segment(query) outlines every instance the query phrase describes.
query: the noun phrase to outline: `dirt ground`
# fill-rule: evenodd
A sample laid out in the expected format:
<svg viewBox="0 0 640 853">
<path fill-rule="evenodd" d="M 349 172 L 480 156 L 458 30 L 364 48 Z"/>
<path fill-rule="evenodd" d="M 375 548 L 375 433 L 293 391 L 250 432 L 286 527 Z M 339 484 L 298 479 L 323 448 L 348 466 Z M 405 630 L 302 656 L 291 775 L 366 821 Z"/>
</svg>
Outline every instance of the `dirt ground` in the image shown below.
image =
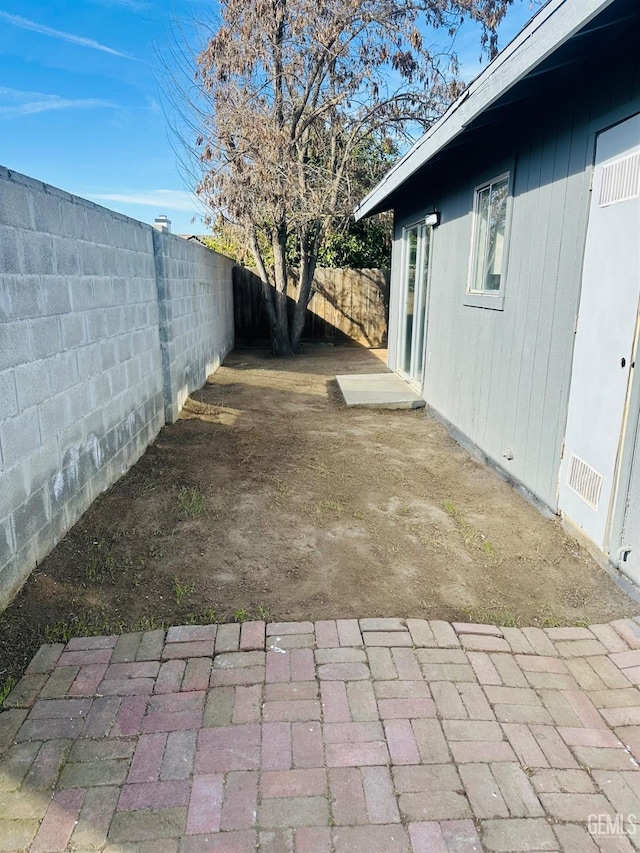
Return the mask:
<svg viewBox="0 0 640 853">
<path fill-rule="evenodd" d="M 41 642 L 59 640 L 75 634 L 144 629 L 158 625 L 254 618 L 293 620 L 379 615 L 493 621 L 499 624 L 547 625 L 601 622 L 635 613 L 638 609 L 556 522 L 545 519 L 497 475 L 472 459 L 432 418 L 422 412 L 348 410 L 341 401 L 334 374 L 383 370 L 382 352 L 309 344 L 295 360 L 278 360 L 256 350 L 236 350 L 205 386 L 191 397 L 178 423 L 165 427 L 141 460 L 114 486 L 102 495 L 38 569 L 0 620 L 0 681 L 19 673 Z"/>
</svg>

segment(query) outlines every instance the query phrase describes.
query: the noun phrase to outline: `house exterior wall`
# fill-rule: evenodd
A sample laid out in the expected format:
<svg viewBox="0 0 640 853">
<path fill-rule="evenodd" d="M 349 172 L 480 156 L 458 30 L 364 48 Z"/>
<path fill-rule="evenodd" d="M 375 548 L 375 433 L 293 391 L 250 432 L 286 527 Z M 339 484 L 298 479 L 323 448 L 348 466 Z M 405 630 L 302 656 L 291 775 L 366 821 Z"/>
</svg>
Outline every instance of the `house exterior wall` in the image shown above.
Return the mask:
<svg viewBox="0 0 640 853">
<path fill-rule="evenodd" d="M 597 132 L 640 111 L 640 87 L 635 56 L 623 61 L 603 63 L 594 82 L 572 90 L 572 98 L 560 98 L 515 127 L 496 127 L 491 141 L 465 160 L 456 160 L 456 170 L 442 168 L 438 177 L 414 186 L 396 207 L 390 324 L 390 368 L 397 369 L 396 349 L 399 326 L 403 229 L 436 208 L 441 212 L 441 225 L 435 230 L 431 270 L 425 369 L 423 392 L 428 405 L 478 450 L 545 505 L 556 512 L 559 467 L 566 420 L 574 334 L 579 301 L 582 263 L 588 215 L 590 179 Z M 513 180 L 504 309 L 500 311 L 464 305 L 470 254 L 474 187 L 508 169 Z"/>
<path fill-rule="evenodd" d="M 113 483 L 139 458 L 165 422 L 165 412 L 177 413 L 184 388 L 206 379 L 206 370 L 217 364 L 233 341 L 231 261 L 177 237 L 157 238 L 151 227 L 0 167 L 0 608 L 8 602 L 37 563 L 42 560 L 101 492 Z M 162 322 L 165 346 L 172 355 L 170 380 L 164 372 L 159 335 Z M 156 280 L 156 240 L 163 276 Z"/>
</svg>

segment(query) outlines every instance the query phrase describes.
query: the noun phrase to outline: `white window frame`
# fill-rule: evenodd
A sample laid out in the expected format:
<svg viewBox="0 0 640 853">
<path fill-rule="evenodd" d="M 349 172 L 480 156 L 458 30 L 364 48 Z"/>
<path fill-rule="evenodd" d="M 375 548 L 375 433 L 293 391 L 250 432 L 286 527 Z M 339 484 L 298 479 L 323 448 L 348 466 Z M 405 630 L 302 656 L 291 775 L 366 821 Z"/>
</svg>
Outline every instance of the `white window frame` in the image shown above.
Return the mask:
<svg viewBox="0 0 640 853">
<path fill-rule="evenodd" d="M 504 310 L 505 287 L 508 263 L 512 194 L 512 169 L 508 169 L 486 180 L 474 187 L 471 236 L 467 283 L 464 301 L 465 306 L 480 307 L 495 310 Z M 472 289 L 475 278 L 476 267 L 478 260 L 476 256 L 476 237 L 479 219 L 478 214 L 479 196 L 480 192 L 505 179 L 507 183 L 507 193 L 503 252 L 500 276 L 500 288 L 495 291 L 481 291 Z"/>
</svg>

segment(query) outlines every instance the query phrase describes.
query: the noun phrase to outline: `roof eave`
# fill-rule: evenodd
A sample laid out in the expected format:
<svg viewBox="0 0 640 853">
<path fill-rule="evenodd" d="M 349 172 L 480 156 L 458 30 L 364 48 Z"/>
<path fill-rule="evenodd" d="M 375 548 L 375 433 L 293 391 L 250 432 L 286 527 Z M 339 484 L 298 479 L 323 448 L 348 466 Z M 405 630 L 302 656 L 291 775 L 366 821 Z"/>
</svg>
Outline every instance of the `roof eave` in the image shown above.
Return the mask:
<svg viewBox="0 0 640 853">
<path fill-rule="evenodd" d="M 414 145 L 355 208 L 354 215 L 357 220 L 392 207 L 384 202 L 436 154 L 444 148 L 499 98 L 507 92 L 556 50 L 615 0 L 550 0 L 510 43 L 499 53 L 442 116 Z"/>
</svg>

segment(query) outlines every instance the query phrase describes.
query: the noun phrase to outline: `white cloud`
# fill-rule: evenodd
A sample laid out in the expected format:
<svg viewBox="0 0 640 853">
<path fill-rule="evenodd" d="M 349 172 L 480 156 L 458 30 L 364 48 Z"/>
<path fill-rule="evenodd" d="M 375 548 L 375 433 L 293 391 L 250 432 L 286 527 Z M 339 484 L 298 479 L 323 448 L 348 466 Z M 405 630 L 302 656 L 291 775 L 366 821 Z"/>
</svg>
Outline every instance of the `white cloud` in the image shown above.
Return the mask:
<svg viewBox="0 0 640 853">
<path fill-rule="evenodd" d="M 106 100 L 93 98 L 75 99 L 64 98 L 58 95 L 18 90 L 6 87 L 0 87 L 0 120 L 5 119 L 55 110 L 97 108 L 117 108 L 117 104 Z"/>
<path fill-rule="evenodd" d="M 179 190 L 158 189 L 154 190 L 129 191 L 118 193 L 80 193 L 86 197 L 96 200 L 141 205 L 178 211 L 184 211 L 192 213 L 200 204 L 196 196 L 190 192 Z"/>
<path fill-rule="evenodd" d="M 0 86 L 0 98 L 20 99 L 30 97 L 28 98 L 36 97 L 41 98 L 52 97 L 43 93 L 24 90 L 19 90 L 8 87 L 4 87 Z"/>
<path fill-rule="evenodd" d="M 100 43 L 96 40 L 79 36 L 52 28 L 13 14 L 0 10 L 0 17 L 13 26 L 72 43 L 81 46 L 104 52 L 113 55 L 134 60 L 136 58 L 116 50 Z"/>
<path fill-rule="evenodd" d="M 140 11 L 145 11 L 149 9 L 149 3 L 142 0 L 92 0 L 95 2 L 108 6 L 118 6 L 123 7 L 135 12 Z"/>
</svg>

